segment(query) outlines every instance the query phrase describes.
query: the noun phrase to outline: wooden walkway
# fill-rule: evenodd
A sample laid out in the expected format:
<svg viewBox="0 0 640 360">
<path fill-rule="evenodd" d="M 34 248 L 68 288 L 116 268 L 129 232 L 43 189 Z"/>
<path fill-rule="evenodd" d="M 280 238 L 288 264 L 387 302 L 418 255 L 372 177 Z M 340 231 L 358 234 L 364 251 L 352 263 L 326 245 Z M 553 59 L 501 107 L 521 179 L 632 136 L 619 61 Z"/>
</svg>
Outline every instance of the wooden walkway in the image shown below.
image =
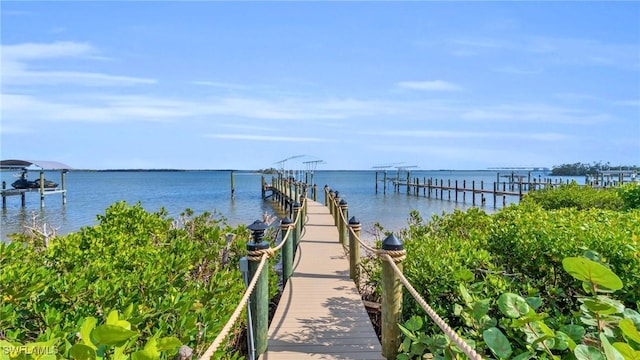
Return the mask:
<svg viewBox="0 0 640 360">
<path fill-rule="evenodd" d="M 307 221 L 296 256 L 293 274 L 285 288 L 270 326 L 268 348 L 261 358 L 270 360 L 327 359 L 382 359 L 381 347 L 359 294 L 354 283 L 349 277 L 349 263 L 342 246 L 338 241 L 338 233 L 328 209 L 323 205 L 313 201 L 308 201 Z"/>
</svg>

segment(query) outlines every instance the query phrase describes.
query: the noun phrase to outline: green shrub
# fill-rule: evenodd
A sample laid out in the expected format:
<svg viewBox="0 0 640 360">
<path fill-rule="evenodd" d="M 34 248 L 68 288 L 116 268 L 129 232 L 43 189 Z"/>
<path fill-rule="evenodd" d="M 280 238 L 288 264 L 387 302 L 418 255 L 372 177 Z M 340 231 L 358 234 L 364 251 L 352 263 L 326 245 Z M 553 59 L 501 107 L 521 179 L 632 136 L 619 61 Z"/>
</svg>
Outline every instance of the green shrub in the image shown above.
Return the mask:
<svg viewBox="0 0 640 360">
<path fill-rule="evenodd" d="M 640 209 L 640 182 L 633 182 L 622 185 L 618 190 L 618 193 L 623 202 L 623 207 L 625 210 L 636 209 Z"/>
<path fill-rule="evenodd" d="M 234 229 L 209 213 L 193 216 L 189 209 L 177 220 L 169 219 L 164 210 L 149 214 L 138 204 L 131 206 L 122 201 L 109 206 L 104 215 L 98 215 L 99 224 L 62 237 L 53 238 L 46 247 L 32 245 L 40 242 L 19 235 L 9 244 L 0 243 L 0 337 L 12 343 L 27 343 L 53 341 L 59 355 L 69 357 L 69 350 L 79 341 L 75 335 L 87 318 L 106 319 L 108 313 L 111 321 L 128 323 L 132 336 L 125 355 L 147 348 L 153 350 L 153 341 L 171 337 L 193 349 L 195 354 L 201 354 L 220 331 L 238 303 L 244 291 L 244 284 L 238 265 L 239 258 L 244 255 L 249 232 L 244 225 Z M 228 245 L 225 235 L 230 232 L 236 234 L 236 240 Z M 123 311 L 123 317 L 112 316 L 115 310 Z M 101 346 L 100 343 L 85 343 L 86 346 Z M 228 356 L 233 357 L 234 350 L 230 347 Z M 272 292 L 277 280 L 272 277 Z M 242 325 L 236 326 L 236 332 Z"/>
<path fill-rule="evenodd" d="M 554 188 L 550 187 L 530 192 L 525 195 L 522 203 L 528 203 L 532 202 L 540 205 L 545 209 L 549 210 L 565 208 L 574 208 L 581 210 L 594 208 L 614 210 L 620 210 L 623 206 L 623 200 L 618 196 L 618 192 L 613 188 L 597 189 L 587 186 L 581 186 L 574 182 L 560 186 Z"/>
</svg>

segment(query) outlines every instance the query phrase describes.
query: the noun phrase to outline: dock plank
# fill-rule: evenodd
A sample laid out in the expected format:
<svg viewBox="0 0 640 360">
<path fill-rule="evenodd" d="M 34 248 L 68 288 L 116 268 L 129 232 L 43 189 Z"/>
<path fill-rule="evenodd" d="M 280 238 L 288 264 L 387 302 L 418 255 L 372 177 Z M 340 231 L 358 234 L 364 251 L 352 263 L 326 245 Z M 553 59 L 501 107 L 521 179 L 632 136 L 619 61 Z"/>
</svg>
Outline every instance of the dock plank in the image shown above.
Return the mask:
<svg viewBox="0 0 640 360">
<path fill-rule="evenodd" d="M 360 296 L 353 281 L 349 277 L 349 264 L 343 249 L 338 240 L 338 233 L 328 209 L 317 202 L 308 201 L 308 218 L 296 257 L 296 266 L 293 274 L 284 290 L 269 330 L 268 351 L 260 357 L 267 360 L 308 359 L 338 359 L 342 360 L 383 359 L 380 345 Z"/>
</svg>

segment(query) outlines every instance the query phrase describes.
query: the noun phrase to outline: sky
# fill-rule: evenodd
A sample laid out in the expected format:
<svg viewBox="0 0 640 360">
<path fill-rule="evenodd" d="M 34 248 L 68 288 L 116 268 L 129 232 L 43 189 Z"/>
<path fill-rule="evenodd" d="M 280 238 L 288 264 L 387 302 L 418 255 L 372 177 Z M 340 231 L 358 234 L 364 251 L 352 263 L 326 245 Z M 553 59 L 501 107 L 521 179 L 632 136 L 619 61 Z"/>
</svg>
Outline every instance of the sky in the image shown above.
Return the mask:
<svg viewBox="0 0 640 360">
<path fill-rule="evenodd" d="M 577 162 L 640 166 L 640 2 L 462 1 L 325 2 L 111 1 L 5 1 L 0 2 L 1 28 L 1 86 L 0 159 L 55 160 L 79 169 L 261 169 L 279 166 L 302 170 L 306 161 L 323 161 L 316 169 L 362 170 L 384 165 L 416 166 L 421 169 L 484 169 L 496 167 L 544 167 Z"/>
</svg>

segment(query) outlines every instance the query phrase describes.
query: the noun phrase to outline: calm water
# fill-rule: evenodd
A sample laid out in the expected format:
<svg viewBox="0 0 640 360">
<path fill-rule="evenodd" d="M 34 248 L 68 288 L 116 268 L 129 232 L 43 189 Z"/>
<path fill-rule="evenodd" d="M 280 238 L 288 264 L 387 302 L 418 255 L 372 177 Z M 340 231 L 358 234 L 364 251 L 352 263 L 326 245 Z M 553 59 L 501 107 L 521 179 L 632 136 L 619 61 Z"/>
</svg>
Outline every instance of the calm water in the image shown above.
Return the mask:
<svg viewBox="0 0 640 360">
<path fill-rule="evenodd" d="M 221 213 L 231 225 L 250 223 L 257 219 L 261 219 L 264 212 L 274 213 L 271 202 L 262 200 L 260 192 L 261 175 L 245 172 L 235 172 L 235 200 L 230 200 L 230 173 L 226 171 L 140 172 L 100 172 L 72 171 L 66 175 L 67 193 L 67 204 L 63 206 L 60 194 L 48 195 L 45 199 L 45 207 L 40 209 L 38 193 L 28 193 L 26 199 L 26 207 L 22 208 L 19 196 L 7 197 L 7 208 L 0 211 L 0 239 L 5 240 L 8 234 L 23 231 L 23 226 L 30 223 L 33 215 L 57 228 L 59 234 L 74 232 L 85 226 L 96 225 L 96 214 L 104 214 L 105 209 L 112 203 L 123 200 L 131 204 L 138 202 L 148 211 L 157 211 L 163 206 L 173 218 L 188 208 L 199 214 L 205 211 Z M 363 226 L 363 237 L 372 237 L 371 232 L 374 223 L 379 222 L 385 229 L 395 231 L 405 227 L 409 213 L 413 209 L 418 210 L 424 218 L 458 209 L 468 209 L 471 205 L 471 198 L 468 194 L 466 204 L 445 200 L 431 199 L 407 195 L 404 191 L 398 195 L 390 185 L 385 196 L 382 191 L 383 184 L 379 182 L 379 192 L 375 194 L 375 171 L 317 171 L 314 178 L 319 190 L 318 202 L 325 201 L 322 189 L 325 184 L 338 191 L 349 204 L 349 215 L 358 217 Z M 427 177 L 455 181 L 485 181 L 488 189 L 496 179 L 496 171 L 414 171 L 411 175 L 420 178 Z M 0 177 L 9 184 L 15 181 L 14 172 L 2 171 Z M 45 175 L 48 180 L 60 182 L 60 173 L 48 171 Z M 487 205 L 481 208 L 488 212 L 495 211 L 492 198 L 487 197 Z M 32 171 L 28 177 L 33 181 L 39 174 Z M 507 198 L 510 203 L 516 199 Z M 576 181 L 585 181 L 582 177 Z"/>
</svg>

